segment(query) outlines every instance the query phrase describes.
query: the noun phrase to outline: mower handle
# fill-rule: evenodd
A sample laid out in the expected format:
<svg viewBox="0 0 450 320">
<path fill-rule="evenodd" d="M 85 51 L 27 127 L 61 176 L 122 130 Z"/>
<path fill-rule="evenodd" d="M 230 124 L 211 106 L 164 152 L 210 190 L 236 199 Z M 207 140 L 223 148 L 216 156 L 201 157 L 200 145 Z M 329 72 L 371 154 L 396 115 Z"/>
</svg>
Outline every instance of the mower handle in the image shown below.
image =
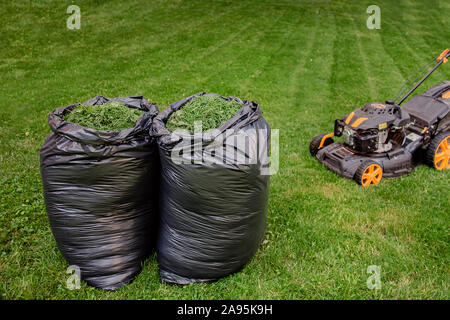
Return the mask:
<svg viewBox="0 0 450 320">
<path fill-rule="evenodd" d="M 437 61 L 445 60 L 442 62 L 445 63 L 449 60 L 448 59 L 446 59 L 450 57 L 450 49 L 447 48 L 447 49 L 442 52 L 438 58 L 437 56 Z"/>
<path fill-rule="evenodd" d="M 436 60 L 437 60 L 431 70 L 428 71 L 425 76 L 424 76 L 406 93 L 400 100 L 397 104 L 400 105 L 423 83 L 438 67 L 444 63 L 447 63 L 450 56 L 450 49 L 446 49 L 438 56 Z"/>
</svg>

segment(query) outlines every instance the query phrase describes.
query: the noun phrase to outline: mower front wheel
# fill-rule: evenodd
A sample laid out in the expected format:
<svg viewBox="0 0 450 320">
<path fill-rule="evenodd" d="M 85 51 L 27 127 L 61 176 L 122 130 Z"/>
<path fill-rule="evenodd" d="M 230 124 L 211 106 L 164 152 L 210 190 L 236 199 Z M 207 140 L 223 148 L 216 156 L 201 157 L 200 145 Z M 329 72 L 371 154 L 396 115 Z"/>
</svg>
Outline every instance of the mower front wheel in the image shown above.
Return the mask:
<svg viewBox="0 0 450 320">
<path fill-rule="evenodd" d="M 312 156 L 315 156 L 319 150 L 326 146 L 331 144 L 334 142 L 330 135 L 322 134 L 318 134 L 320 135 L 315 136 L 310 143 L 309 149 Z M 321 147 L 322 140 L 325 138 L 324 142 L 323 143 Z"/>
<path fill-rule="evenodd" d="M 441 132 L 433 138 L 427 150 L 427 155 L 426 157 L 428 164 L 438 170 L 450 169 L 450 132 Z"/>
<path fill-rule="evenodd" d="M 368 161 L 363 162 L 357 170 L 354 178 L 358 184 L 363 185 L 361 186 L 367 187 L 372 184 L 376 185 L 380 183 L 383 175 L 383 171 L 380 165 L 374 161 L 370 160 L 366 160 Z"/>
</svg>

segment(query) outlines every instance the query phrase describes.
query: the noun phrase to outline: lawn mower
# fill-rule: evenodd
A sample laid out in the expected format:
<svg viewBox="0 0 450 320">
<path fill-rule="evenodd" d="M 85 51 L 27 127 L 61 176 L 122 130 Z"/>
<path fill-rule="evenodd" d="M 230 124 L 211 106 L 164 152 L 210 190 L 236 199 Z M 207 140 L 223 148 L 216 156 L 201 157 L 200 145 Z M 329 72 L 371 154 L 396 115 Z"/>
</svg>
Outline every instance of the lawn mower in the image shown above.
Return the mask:
<svg viewBox="0 0 450 320">
<path fill-rule="evenodd" d="M 340 119 L 335 119 L 334 133 L 317 135 L 310 143 L 310 154 L 314 156 L 329 169 L 344 177 L 355 180 L 364 187 L 379 183 L 383 177 L 397 177 L 410 173 L 416 164 L 424 162 L 437 169 L 442 170 L 450 168 L 450 81 L 444 81 L 434 86 L 423 93 L 412 98 L 401 107 L 400 106 L 438 67 L 447 62 L 450 55 L 450 50 L 446 49 L 441 55 L 415 72 L 405 83 L 395 99 L 389 99 L 384 103 L 379 102 L 369 103 Z M 343 143 L 333 141 L 333 137 L 342 137 Z"/>
</svg>

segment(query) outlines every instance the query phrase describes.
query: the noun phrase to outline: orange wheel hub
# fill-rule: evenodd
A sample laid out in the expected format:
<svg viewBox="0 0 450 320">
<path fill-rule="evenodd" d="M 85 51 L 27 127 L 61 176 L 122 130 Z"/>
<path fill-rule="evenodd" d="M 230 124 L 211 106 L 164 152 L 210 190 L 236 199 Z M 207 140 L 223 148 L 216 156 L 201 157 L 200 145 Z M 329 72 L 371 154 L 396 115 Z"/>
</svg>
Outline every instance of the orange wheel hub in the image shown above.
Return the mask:
<svg viewBox="0 0 450 320">
<path fill-rule="evenodd" d="M 450 152 L 450 151 L 449 147 L 450 143 L 449 144 L 450 137 L 446 137 L 448 138 L 443 139 L 436 149 L 434 157 L 434 164 L 436 169 L 439 170 L 443 170 L 449 168 Z"/>
<path fill-rule="evenodd" d="M 446 91 L 444 94 L 443 92 L 442 98 L 446 99 L 450 99 L 450 90 Z"/>
<path fill-rule="evenodd" d="M 372 184 L 379 184 L 382 178 L 382 171 L 381 167 L 377 164 L 370 164 L 364 171 L 362 175 L 361 181 L 361 185 L 366 187 Z"/>
</svg>

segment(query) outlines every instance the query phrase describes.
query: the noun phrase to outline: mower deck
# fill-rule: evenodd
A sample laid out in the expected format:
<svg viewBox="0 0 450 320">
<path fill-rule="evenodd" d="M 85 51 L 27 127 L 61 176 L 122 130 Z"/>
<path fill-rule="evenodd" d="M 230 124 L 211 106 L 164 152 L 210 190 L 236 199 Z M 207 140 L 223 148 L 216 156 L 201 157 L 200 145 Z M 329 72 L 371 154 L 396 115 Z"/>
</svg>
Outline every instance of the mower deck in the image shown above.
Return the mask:
<svg viewBox="0 0 450 320">
<path fill-rule="evenodd" d="M 353 179 L 358 168 L 364 161 L 371 160 L 380 165 L 383 170 L 383 177 L 397 177 L 408 174 L 413 170 L 412 153 L 406 148 L 402 148 L 386 153 L 374 155 L 365 155 L 357 154 L 345 147 L 340 142 L 336 142 L 324 147 L 317 152 L 316 158 L 330 170 L 348 179 Z"/>
</svg>

